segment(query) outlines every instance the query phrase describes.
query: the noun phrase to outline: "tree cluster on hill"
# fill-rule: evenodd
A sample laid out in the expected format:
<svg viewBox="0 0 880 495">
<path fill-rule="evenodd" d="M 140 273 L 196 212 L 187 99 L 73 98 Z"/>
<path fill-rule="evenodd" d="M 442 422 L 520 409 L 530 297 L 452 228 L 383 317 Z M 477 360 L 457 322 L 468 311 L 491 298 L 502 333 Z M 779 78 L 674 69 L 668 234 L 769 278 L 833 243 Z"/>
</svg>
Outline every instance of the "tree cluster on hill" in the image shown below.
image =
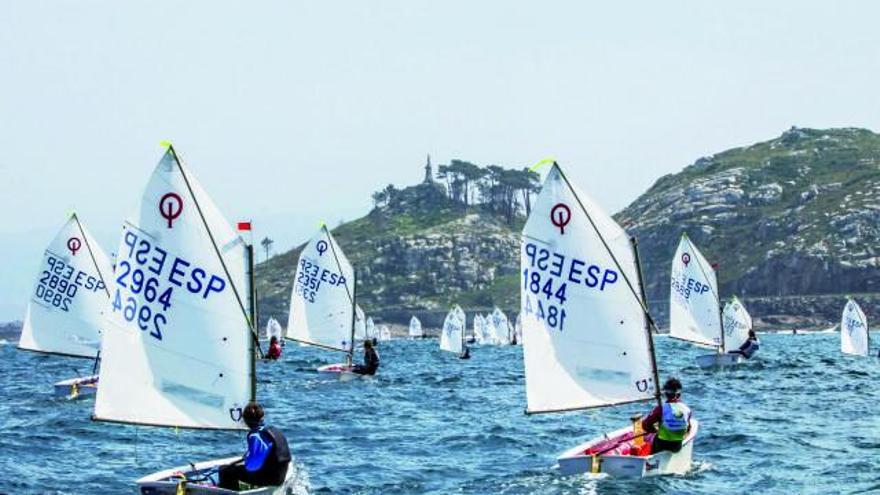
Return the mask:
<svg viewBox="0 0 880 495">
<path fill-rule="evenodd" d="M 453 160 L 448 164 L 438 166 L 436 177 L 445 187 L 447 197 L 464 208 L 481 207 L 504 217 L 508 223 L 513 223 L 518 216 L 523 214 L 527 216 L 530 212 L 532 196 L 540 191 L 540 175 L 526 168 L 520 170 L 506 169 L 497 165 L 480 166 L 463 160 Z M 372 197 L 375 207 L 392 204 L 401 191 L 390 184 L 381 190 L 374 193 Z"/>
</svg>

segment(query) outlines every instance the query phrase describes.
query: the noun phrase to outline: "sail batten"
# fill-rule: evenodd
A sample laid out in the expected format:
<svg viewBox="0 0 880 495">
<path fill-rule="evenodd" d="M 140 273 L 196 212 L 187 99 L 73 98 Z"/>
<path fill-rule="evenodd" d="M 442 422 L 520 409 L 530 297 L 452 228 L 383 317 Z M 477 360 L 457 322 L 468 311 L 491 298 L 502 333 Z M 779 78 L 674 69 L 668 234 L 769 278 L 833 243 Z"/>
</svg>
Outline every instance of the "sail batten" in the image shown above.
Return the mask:
<svg viewBox="0 0 880 495">
<path fill-rule="evenodd" d="M 242 429 L 241 411 L 253 397 L 254 374 L 253 370 L 255 329 L 239 291 L 248 289 L 248 247 L 169 146 L 144 188 L 137 214 L 124 224 L 117 256 L 117 264 L 105 313 L 107 330 L 103 339 L 100 382 L 95 403 L 94 419 L 122 423 L 209 429 Z"/>
<path fill-rule="evenodd" d="M 100 347 L 102 320 L 101 311 L 108 301 L 106 279 L 113 271 L 108 257 L 81 223 L 76 214 L 72 214 L 46 248 L 28 305 L 18 345 L 19 349 L 49 354 L 87 358 L 95 358 Z"/>
<path fill-rule="evenodd" d="M 655 399 L 656 385 L 647 329 L 647 313 L 642 299 L 635 258 L 628 235 L 613 219 L 570 183 L 558 165 L 554 164 L 547 176 L 524 228 L 521 244 L 521 307 L 523 352 L 526 378 L 527 411 L 531 413 L 556 412 L 596 408 Z"/>
<path fill-rule="evenodd" d="M 298 261 L 291 296 L 289 320 L 285 337 L 298 342 L 347 353 L 352 353 L 355 334 L 356 314 L 353 286 L 355 282 L 354 270 L 326 226 L 322 226 L 302 250 Z"/>
</svg>

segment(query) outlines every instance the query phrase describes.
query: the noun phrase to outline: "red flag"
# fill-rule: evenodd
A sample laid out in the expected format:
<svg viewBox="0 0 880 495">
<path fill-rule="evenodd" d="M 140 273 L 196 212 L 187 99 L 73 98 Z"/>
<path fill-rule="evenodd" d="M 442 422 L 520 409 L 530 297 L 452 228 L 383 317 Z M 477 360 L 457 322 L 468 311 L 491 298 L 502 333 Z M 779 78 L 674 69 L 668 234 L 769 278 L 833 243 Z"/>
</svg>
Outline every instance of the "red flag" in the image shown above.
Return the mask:
<svg viewBox="0 0 880 495">
<path fill-rule="evenodd" d="M 250 231 L 252 230 L 252 226 L 250 221 L 246 221 L 248 222 L 238 222 L 237 225 L 237 229 L 240 231 Z"/>
</svg>

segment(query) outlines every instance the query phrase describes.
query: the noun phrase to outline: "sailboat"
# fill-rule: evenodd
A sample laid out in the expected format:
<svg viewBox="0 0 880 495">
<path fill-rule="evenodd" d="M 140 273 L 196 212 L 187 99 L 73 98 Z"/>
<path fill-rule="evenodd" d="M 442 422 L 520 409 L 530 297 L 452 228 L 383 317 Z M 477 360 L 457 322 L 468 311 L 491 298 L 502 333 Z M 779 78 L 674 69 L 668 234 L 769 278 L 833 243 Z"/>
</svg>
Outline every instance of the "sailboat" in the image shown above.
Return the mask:
<svg viewBox="0 0 880 495">
<path fill-rule="evenodd" d="M 475 314 L 472 322 L 473 342 L 477 344 L 482 344 L 485 339 L 485 330 L 486 322 L 482 315 L 478 314 Z"/>
<path fill-rule="evenodd" d="M 366 339 L 366 321 L 365 314 L 362 308 L 358 304 L 355 307 L 355 340 L 358 341 L 358 340 L 363 341 Z"/>
<path fill-rule="evenodd" d="M 508 320 L 505 314 L 500 309 L 496 307 L 489 318 L 490 322 L 489 326 L 491 329 L 492 334 L 491 338 L 493 345 L 506 345 L 510 343 L 510 328 Z"/>
<path fill-rule="evenodd" d="M 378 334 L 377 328 L 372 318 L 373 317 L 367 317 L 365 325 L 365 339 L 373 340 L 377 340 Z"/>
<path fill-rule="evenodd" d="M 391 329 L 386 325 L 380 325 L 378 331 L 378 341 L 388 341 L 392 340 Z"/>
<path fill-rule="evenodd" d="M 106 305 L 109 296 L 107 282 L 112 274 L 112 266 L 106 254 L 80 221 L 77 215 L 73 213 L 45 250 L 24 320 L 18 349 L 56 355 L 94 359 L 97 368 L 101 336 L 100 330 L 103 319 L 101 312 Z M 57 398 L 74 398 L 94 395 L 99 381 L 93 370 L 91 375 L 67 379 L 54 384 L 54 393 Z"/>
<path fill-rule="evenodd" d="M 423 332 L 422 325 L 419 319 L 414 315 L 410 319 L 408 335 L 412 339 L 419 339 L 423 337 Z"/>
<path fill-rule="evenodd" d="M 521 313 L 518 313 L 515 321 L 513 333 L 513 338 L 512 345 L 522 345 L 522 322 Z"/>
<path fill-rule="evenodd" d="M 846 354 L 861 356 L 867 356 L 870 348 L 869 339 L 869 329 L 866 317 L 864 313 L 858 304 L 854 299 L 849 298 L 842 313 L 840 329 L 841 343 L 841 351 Z"/>
<path fill-rule="evenodd" d="M 670 337 L 716 349 L 715 354 L 697 356 L 697 364 L 702 368 L 736 365 L 744 359 L 740 354 L 728 354 L 724 352 L 725 345 L 718 287 L 714 269 L 691 241 L 687 235 L 683 233 L 672 262 L 670 293 Z"/>
<path fill-rule="evenodd" d="M 659 382 L 650 328 L 653 324 L 646 307 L 635 240 L 629 238 L 624 230 L 589 198 L 574 187 L 555 162 L 545 180 L 523 230 L 521 245 L 521 304 L 524 365 L 528 413 L 556 413 L 651 401 L 660 403 Z M 641 435 L 639 423 L 604 434 L 566 451 L 557 458 L 560 473 L 567 474 L 591 472 L 624 477 L 636 477 L 685 472 L 691 467 L 693 445 L 699 424 L 691 419 L 691 427 L 678 453 L 664 452 L 642 455 L 641 442 L 650 443 Z"/>
<path fill-rule="evenodd" d="M 106 328 L 102 341 L 100 380 L 93 416 L 94 420 L 140 425 L 206 429 L 243 430 L 242 409 L 256 398 L 256 356 L 258 349 L 253 273 L 253 248 L 239 236 L 189 170 L 181 162 L 170 143 L 144 189 L 137 214 L 124 223 L 113 278 L 109 286 L 110 302 L 105 310 Z M 173 494 L 177 493 L 226 494 L 231 492 L 215 487 L 207 478 L 209 473 L 239 458 L 223 458 L 161 471 L 136 480 L 141 494 Z M 282 487 L 265 487 L 245 492 L 256 494 L 282 494 Z M 293 469 L 287 469 L 288 480 L 293 476 Z"/>
<path fill-rule="evenodd" d="M 463 355 L 466 347 L 465 340 L 465 321 L 463 318 L 464 312 L 456 305 L 447 315 L 444 321 L 440 336 L 440 349 L 444 351 L 455 353 L 459 355 Z"/>
<path fill-rule="evenodd" d="M 270 317 L 267 323 L 266 328 L 266 336 L 267 340 L 271 340 L 274 337 L 280 340 L 283 338 L 283 330 L 279 322 L 274 318 Z"/>
<path fill-rule="evenodd" d="M 361 376 L 351 372 L 354 346 L 356 293 L 356 283 L 354 270 L 335 240 L 326 225 L 322 225 L 300 253 L 292 290 L 286 338 L 344 354 L 347 361 L 318 367 L 318 373 L 337 375 L 344 380 Z M 365 326 L 369 329 L 370 319 Z"/>
<path fill-rule="evenodd" d="M 727 303 L 726 303 L 722 312 L 722 318 L 724 334 L 724 352 L 728 352 L 739 349 L 748 339 L 750 330 L 752 330 L 753 326 L 752 318 L 740 300 L 735 296 Z"/>
</svg>

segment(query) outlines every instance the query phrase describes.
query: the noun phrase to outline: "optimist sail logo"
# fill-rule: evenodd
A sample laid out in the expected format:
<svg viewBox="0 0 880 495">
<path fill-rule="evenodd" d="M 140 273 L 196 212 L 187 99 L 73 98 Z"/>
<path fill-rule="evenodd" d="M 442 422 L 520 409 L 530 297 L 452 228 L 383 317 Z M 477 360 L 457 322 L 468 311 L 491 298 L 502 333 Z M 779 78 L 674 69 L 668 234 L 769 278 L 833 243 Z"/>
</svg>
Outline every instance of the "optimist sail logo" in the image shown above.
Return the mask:
<svg viewBox="0 0 880 495">
<path fill-rule="evenodd" d="M 67 242 L 67 248 L 70 250 L 71 254 L 75 256 L 77 252 L 81 247 L 82 243 L 80 239 L 76 237 L 70 237 Z"/>
<path fill-rule="evenodd" d="M 681 259 L 683 263 L 686 267 L 688 266 L 691 260 L 691 255 L 690 257 L 689 253 L 686 252 L 682 254 Z"/>
<path fill-rule="evenodd" d="M 159 207 L 160 215 L 167 220 L 167 228 L 171 229 L 173 226 L 173 220 L 177 219 L 182 213 L 183 202 L 181 197 L 177 193 L 169 192 L 162 196 L 159 202 Z"/>
<path fill-rule="evenodd" d="M 569 207 L 563 203 L 558 203 L 551 209 L 550 216 L 551 223 L 556 227 L 560 229 L 560 234 L 564 236 L 564 228 L 567 226 L 571 219 L 571 212 Z"/>
<path fill-rule="evenodd" d="M 323 256 L 324 252 L 328 249 L 328 244 L 326 241 L 322 240 L 316 243 L 316 250 L 318 251 L 319 255 L 319 256 Z"/>
</svg>

